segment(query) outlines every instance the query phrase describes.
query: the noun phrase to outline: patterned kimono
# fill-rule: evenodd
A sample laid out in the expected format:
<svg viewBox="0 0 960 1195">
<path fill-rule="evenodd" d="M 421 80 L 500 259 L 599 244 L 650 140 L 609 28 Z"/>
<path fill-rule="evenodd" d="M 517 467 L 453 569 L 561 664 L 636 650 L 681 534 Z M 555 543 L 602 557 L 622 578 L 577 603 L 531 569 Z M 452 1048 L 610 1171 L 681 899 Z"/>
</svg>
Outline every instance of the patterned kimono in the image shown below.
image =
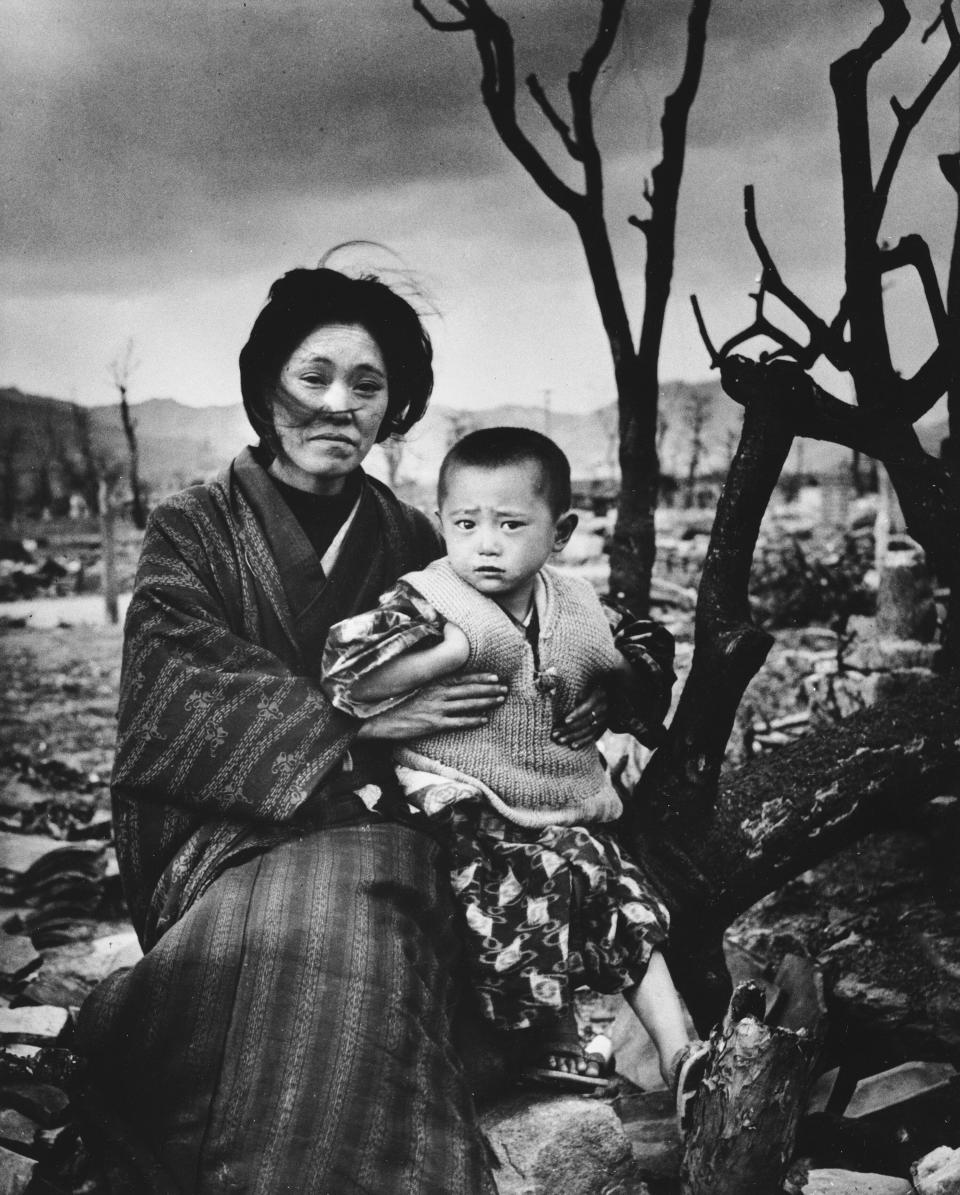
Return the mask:
<svg viewBox="0 0 960 1195">
<path fill-rule="evenodd" d="M 460 924 L 472 986 L 485 1018 L 500 1030 L 525 1029 L 554 1023 L 569 1010 L 572 991 L 580 985 L 604 992 L 619 992 L 641 981 L 652 951 L 667 939 L 669 913 L 638 866 L 621 851 L 615 836 L 599 824 L 553 824 L 532 828 L 510 821 L 510 812 L 490 805 L 490 776 L 450 778 L 450 769 L 437 765 L 437 774 L 409 767 L 397 768 L 409 800 L 443 827 L 448 849 L 451 887 L 461 908 Z M 403 578 L 381 598 L 376 609 L 334 626 L 325 649 L 323 686 L 336 706 L 363 718 L 397 703 L 402 696 L 365 705 L 351 698 L 351 684 L 398 654 L 443 640 L 444 618 L 416 587 L 416 577 Z M 627 730 L 648 741 L 667 710 L 673 678 L 673 638 L 659 625 L 609 610 L 610 630 L 598 628 L 631 661 L 636 683 L 620 687 L 614 702 L 617 729 Z M 535 669 L 545 657 L 537 633 L 555 636 L 557 627 L 543 628 L 547 576 L 537 579 L 535 632 L 526 635 L 500 616 L 512 652 L 533 652 Z M 498 716 L 509 717 L 506 704 L 480 733 L 494 744 L 490 759 L 510 757 L 507 735 L 495 729 Z M 558 717 L 554 682 L 520 699 L 546 702 Z M 546 778 L 532 798 L 544 800 Z M 430 755 L 429 737 L 417 751 Z"/>
<path fill-rule="evenodd" d="M 407 814 L 386 751 L 355 744 L 357 721 L 333 709 L 318 687 L 316 662 L 331 623 L 367 606 L 402 570 L 421 566 L 437 554 L 437 539 L 427 519 L 366 478 L 333 569 L 326 575 L 311 544 L 253 453 L 245 451 L 216 483 L 184 491 L 159 507 L 149 523 L 126 631 L 113 796 L 118 858 L 132 918 L 147 953 L 134 969 L 112 976 L 92 994 L 79 1013 L 78 1048 L 89 1058 L 88 1117 L 112 1159 L 114 1190 L 134 1192 L 490 1192 L 486 1152 L 459 1061 L 450 1043 L 458 945 L 450 928 L 451 904 L 438 864 L 439 847 Z"/>
</svg>

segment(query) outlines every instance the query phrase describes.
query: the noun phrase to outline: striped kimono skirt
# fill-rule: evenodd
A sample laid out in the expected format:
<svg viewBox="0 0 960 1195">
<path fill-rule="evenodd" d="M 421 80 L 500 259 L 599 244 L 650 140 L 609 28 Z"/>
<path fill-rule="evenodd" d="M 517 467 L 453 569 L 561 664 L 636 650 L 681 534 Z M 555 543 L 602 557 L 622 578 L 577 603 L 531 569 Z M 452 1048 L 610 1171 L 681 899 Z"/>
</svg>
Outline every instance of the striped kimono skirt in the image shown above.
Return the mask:
<svg viewBox="0 0 960 1195">
<path fill-rule="evenodd" d="M 133 969 L 112 976 L 85 1002 L 79 1026 L 79 1049 L 95 1060 L 86 1095 L 93 1129 L 107 1147 L 113 1195 L 169 1192 L 412 1195 L 487 1195 L 495 1191 L 465 1077 L 452 1045 L 453 972 L 458 952 L 451 901 L 433 839 L 414 828 L 384 821 L 328 828 L 289 839 L 224 871 Z"/>
</svg>

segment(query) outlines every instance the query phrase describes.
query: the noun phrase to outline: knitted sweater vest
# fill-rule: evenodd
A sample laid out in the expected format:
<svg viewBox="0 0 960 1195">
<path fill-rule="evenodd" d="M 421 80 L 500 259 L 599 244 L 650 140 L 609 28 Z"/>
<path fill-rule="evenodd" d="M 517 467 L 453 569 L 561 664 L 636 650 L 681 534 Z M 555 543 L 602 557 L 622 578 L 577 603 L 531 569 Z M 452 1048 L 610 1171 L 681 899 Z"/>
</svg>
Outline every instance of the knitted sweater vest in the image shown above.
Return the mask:
<svg viewBox="0 0 960 1195">
<path fill-rule="evenodd" d="M 503 704 L 490 714 L 486 726 L 451 731 L 410 741 L 394 754 L 397 762 L 474 785 L 505 819 L 525 827 L 611 821 L 619 816 L 623 808 L 594 747 L 577 750 L 552 742 L 550 735 L 596 682 L 617 668 L 619 659 L 605 615 L 590 584 L 546 567 L 540 573 L 547 599 L 540 616 L 539 673 L 527 637 L 492 599 L 488 599 L 459 578 L 445 558 L 402 578 L 424 596 L 444 618 L 463 628 L 471 648 L 464 672 L 494 672 L 510 689 Z"/>
</svg>

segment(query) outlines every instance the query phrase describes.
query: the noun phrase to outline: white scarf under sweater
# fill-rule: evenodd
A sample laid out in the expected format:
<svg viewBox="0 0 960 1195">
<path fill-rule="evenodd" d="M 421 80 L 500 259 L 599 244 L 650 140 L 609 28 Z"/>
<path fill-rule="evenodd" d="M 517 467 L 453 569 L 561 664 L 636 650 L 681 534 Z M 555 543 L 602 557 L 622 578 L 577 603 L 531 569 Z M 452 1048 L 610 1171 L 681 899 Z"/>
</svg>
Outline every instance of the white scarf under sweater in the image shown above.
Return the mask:
<svg viewBox="0 0 960 1195">
<path fill-rule="evenodd" d="M 428 600 L 444 618 L 463 628 L 471 648 L 464 672 L 494 672 L 509 689 L 505 702 L 490 715 L 487 725 L 414 739 L 394 754 L 402 765 L 462 781 L 478 788 L 505 819 L 525 827 L 612 821 L 622 813 L 622 804 L 602 766 L 598 751 L 593 745 L 577 750 L 552 742 L 550 735 L 589 690 L 620 663 L 610 628 L 596 595 L 588 583 L 545 566 L 539 575 L 545 597 L 539 628 L 539 671 L 525 634 L 494 601 L 490 600 L 459 578 L 445 558 L 402 578 Z"/>
</svg>

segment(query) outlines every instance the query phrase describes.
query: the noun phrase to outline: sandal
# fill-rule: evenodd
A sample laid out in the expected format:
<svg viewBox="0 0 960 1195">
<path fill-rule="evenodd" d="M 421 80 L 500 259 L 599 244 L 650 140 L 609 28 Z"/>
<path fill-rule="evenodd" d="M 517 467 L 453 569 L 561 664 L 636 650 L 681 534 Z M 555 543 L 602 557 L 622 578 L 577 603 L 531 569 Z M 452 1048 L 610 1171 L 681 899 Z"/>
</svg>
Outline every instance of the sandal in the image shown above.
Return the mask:
<svg viewBox="0 0 960 1195">
<path fill-rule="evenodd" d="M 597 1034 L 584 1046 L 563 1039 L 547 1043 L 538 1051 L 540 1058 L 560 1057 L 595 1065 L 597 1069 L 593 1074 L 536 1064 L 522 1069 L 521 1078 L 547 1084 L 561 1090 L 591 1091 L 598 1092 L 606 1090 L 610 1085 L 610 1077 L 613 1073 L 612 1043 L 605 1034 Z"/>
<path fill-rule="evenodd" d="M 689 1129 L 693 1106 L 706 1071 L 710 1055 L 709 1044 L 700 1040 L 694 1040 L 678 1051 L 673 1060 L 671 1066 L 678 1124 L 682 1135 Z"/>
</svg>

